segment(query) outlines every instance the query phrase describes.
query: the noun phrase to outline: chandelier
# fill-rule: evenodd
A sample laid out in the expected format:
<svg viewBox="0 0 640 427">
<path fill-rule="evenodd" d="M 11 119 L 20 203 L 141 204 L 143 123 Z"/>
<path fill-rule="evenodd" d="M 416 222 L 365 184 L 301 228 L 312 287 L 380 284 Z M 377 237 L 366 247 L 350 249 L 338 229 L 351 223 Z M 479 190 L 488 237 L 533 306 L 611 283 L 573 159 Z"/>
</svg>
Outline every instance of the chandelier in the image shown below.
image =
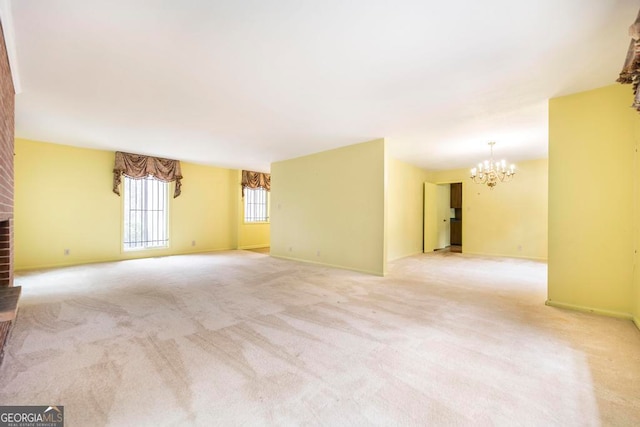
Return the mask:
<svg viewBox="0 0 640 427">
<path fill-rule="evenodd" d="M 490 160 L 479 163 L 477 168 L 475 167 L 471 169 L 471 175 L 470 177 L 474 183 L 481 184 L 485 184 L 492 190 L 498 182 L 507 182 L 511 180 L 515 174 L 515 165 L 511 165 L 507 168 L 505 159 L 494 163 L 493 156 L 493 147 L 496 142 L 489 142 L 491 153 Z"/>
</svg>

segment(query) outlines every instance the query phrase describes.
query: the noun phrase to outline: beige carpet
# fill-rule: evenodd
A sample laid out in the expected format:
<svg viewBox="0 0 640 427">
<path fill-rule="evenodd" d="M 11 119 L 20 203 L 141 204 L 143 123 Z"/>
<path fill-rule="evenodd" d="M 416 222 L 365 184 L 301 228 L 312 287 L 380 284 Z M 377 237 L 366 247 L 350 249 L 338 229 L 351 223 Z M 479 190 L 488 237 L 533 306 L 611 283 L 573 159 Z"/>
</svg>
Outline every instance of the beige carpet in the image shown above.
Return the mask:
<svg viewBox="0 0 640 427">
<path fill-rule="evenodd" d="M 91 265 L 18 275 L 15 283 L 24 287 L 21 308 L 0 373 L 0 405 L 64 405 L 68 426 L 251 425 L 524 425 L 539 426 L 640 425 L 640 333 L 631 322 L 545 307 L 546 264 L 532 261 L 482 258 L 449 253 L 414 256 L 393 263 L 386 278 L 280 260 L 255 252 L 235 251 Z"/>
</svg>

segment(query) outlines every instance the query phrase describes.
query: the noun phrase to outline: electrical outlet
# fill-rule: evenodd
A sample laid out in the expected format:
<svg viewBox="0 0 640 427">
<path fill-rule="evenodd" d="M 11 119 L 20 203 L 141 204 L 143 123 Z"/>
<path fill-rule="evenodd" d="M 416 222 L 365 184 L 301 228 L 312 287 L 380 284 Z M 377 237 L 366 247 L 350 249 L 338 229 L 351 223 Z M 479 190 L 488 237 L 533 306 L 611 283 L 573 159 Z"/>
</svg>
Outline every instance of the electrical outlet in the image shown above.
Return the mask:
<svg viewBox="0 0 640 427">
<path fill-rule="evenodd" d="M 70 255 L 70 249 L 64 249 L 64 255 L 66 256 Z"/>
<path fill-rule="evenodd" d="M 292 247 L 289 247 L 289 252 L 292 252 Z"/>
<path fill-rule="evenodd" d="M 196 246 L 196 242 L 197 241 L 193 240 L 192 239 L 191 246 Z"/>
<path fill-rule="evenodd" d="M 317 256 L 319 257 L 320 255 L 320 250 L 317 250 L 316 255 Z"/>
</svg>

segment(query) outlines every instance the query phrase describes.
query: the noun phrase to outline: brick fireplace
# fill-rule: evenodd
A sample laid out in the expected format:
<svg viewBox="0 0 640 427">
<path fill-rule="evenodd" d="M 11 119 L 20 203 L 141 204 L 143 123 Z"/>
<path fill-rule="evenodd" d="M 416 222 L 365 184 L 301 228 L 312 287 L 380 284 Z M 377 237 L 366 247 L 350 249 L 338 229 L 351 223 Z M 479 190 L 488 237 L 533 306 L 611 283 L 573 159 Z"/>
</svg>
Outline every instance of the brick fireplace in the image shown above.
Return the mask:
<svg viewBox="0 0 640 427">
<path fill-rule="evenodd" d="M 14 198 L 14 103 L 15 94 L 11 72 L 5 43 L 4 34 L 0 25 L 0 288 L 5 288 L 13 286 L 13 228 Z M 1 321 L 0 326 L 0 362 L 4 351 L 4 345 L 11 327 L 12 321 Z"/>
<path fill-rule="evenodd" d="M 11 286 L 12 272 L 12 251 L 11 220 L 6 220 L 4 221 L 0 221 L 0 287 Z"/>
</svg>

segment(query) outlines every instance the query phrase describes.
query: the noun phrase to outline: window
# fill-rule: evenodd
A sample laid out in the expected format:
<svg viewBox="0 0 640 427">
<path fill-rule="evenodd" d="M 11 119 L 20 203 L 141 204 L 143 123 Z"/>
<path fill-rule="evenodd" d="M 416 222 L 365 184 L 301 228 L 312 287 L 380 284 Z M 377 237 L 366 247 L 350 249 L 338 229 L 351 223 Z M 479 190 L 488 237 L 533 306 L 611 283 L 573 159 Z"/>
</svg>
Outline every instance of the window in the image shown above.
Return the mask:
<svg viewBox="0 0 640 427">
<path fill-rule="evenodd" d="M 244 222 L 269 222 L 268 209 L 268 193 L 266 189 L 262 188 L 244 188 Z"/>
<path fill-rule="evenodd" d="M 167 206 L 168 194 L 168 183 L 149 177 L 141 179 L 134 179 L 124 176 L 124 234 L 123 238 L 124 250 L 131 250 L 168 247 L 168 210 Z"/>
</svg>

